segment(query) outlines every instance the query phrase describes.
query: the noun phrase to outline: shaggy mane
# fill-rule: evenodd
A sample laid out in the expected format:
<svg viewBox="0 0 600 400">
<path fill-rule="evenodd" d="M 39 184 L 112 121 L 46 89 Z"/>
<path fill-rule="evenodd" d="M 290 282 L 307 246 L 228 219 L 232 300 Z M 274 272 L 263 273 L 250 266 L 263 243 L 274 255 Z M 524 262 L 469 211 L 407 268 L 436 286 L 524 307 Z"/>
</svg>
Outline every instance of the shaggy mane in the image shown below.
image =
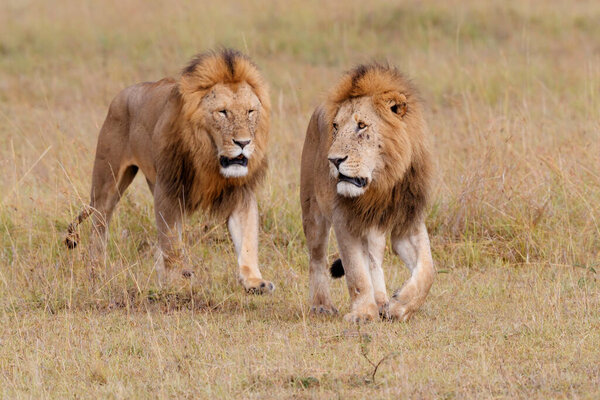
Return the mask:
<svg viewBox="0 0 600 400">
<path fill-rule="evenodd" d="M 248 83 L 257 93 L 261 103 L 265 94 L 266 85 L 255 64 L 251 61 L 249 57 L 236 50 L 230 49 L 224 49 L 220 51 L 210 51 L 196 55 L 183 70 L 180 82 L 180 91 L 182 95 L 205 92 L 217 83 L 232 84 L 244 82 Z"/>
<path fill-rule="evenodd" d="M 377 63 L 359 65 L 347 72 L 330 92 L 326 102 L 328 118 L 332 120 L 342 103 L 350 99 L 366 96 L 372 97 L 392 92 L 396 92 L 404 94 L 407 98 L 408 102 L 413 103 L 413 106 L 420 106 L 422 101 L 419 92 L 409 79 L 396 68 Z"/>
<path fill-rule="evenodd" d="M 427 126 L 424 119 L 422 102 L 416 89 L 407 78 L 395 68 L 375 63 L 357 67 L 345 74 L 330 93 L 325 105 L 325 117 L 330 131 L 329 138 L 331 142 L 331 128 L 334 118 L 342 104 L 351 99 L 365 96 L 372 97 L 375 110 L 382 118 L 386 126 L 382 133 L 383 141 L 382 156 L 385 167 L 375 178 L 363 195 L 353 198 L 336 195 L 336 206 L 346 214 L 349 229 L 358 235 L 373 227 L 385 230 L 393 229 L 393 235 L 402 235 L 412 228 L 422 217 L 427 207 L 432 169 L 427 140 Z M 390 113 L 386 101 L 392 99 L 400 102 L 404 105 L 401 117 Z"/>
</svg>

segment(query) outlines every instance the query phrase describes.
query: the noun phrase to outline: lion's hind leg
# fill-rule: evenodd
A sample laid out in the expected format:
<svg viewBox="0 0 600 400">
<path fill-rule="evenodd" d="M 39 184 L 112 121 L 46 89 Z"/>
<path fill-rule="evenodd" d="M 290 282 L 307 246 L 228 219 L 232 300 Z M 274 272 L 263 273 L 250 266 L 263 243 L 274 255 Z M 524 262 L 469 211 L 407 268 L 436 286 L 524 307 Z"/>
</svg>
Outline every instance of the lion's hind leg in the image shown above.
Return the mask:
<svg viewBox="0 0 600 400">
<path fill-rule="evenodd" d="M 303 216 L 303 225 L 309 251 L 309 294 L 311 306 L 311 312 L 315 314 L 337 314 L 338 312 L 331 301 L 327 263 L 327 256 L 328 238 L 330 230 L 330 224 L 318 210 L 314 206 L 312 211 L 307 211 L 307 215 Z"/>
<path fill-rule="evenodd" d="M 74 249 L 79 244 L 79 232 L 78 234 L 79 225 L 89 217 L 95 213 L 98 213 L 105 226 L 107 220 L 111 215 L 122 194 L 132 181 L 136 174 L 138 169 L 136 166 L 131 166 L 126 169 L 117 185 L 117 190 L 112 192 L 112 194 L 105 197 L 113 197 L 107 201 L 102 198 L 105 196 L 100 196 L 93 198 L 89 205 L 85 205 L 82 210 L 74 220 L 69 225 L 67 229 L 67 234 L 65 238 L 65 245 L 70 249 Z M 97 203 L 100 203 L 108 206 L 96 208 Z M 97 221 L 92 224 L 96 227 L 99 225 Z M 115 193 L 117 194 L 115 199 Z"/>
<path fill-rule="evenodd" d="M 89 208 L 92 221 L 92 227 L 89 251 L 93 269 L 101 264 L 105 264 L 108 227 L 115 208 L 127 187 L 130 185 L 137 173 L 138 167 L 134 165 L 123 166 L 117 170 L 117 174 L 112 174 L 112 165 L 97 159 L 95 165 L 92 184 L 91 199 Z"/>
</svg>

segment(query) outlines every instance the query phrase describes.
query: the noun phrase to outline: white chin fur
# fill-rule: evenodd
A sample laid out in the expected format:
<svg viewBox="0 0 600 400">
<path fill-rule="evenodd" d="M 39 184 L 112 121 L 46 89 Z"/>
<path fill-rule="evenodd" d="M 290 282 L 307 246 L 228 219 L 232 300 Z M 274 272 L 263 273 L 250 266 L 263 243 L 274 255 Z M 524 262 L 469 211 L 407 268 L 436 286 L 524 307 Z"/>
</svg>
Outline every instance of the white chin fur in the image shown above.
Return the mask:
<svg viewBox="0 0 600 400">
<path fill-rule="evenodd" d="M 360 188 L 348 182 L 341 181 L 343 182 L 337 182 L 337 193 L 342 196 L 347 197 L 357 197 L 363 194 L 365 190 L 365 188 Z"/>
<path fill-rule="evenodd" d="M 247 166 L 237 165 L 234 164 L 229 166 L 225 168 L 220 168 L 220 172 L 224 177 L 231 178 L 235 178 L 247 176 L 248 170 Z"/>
</svg>

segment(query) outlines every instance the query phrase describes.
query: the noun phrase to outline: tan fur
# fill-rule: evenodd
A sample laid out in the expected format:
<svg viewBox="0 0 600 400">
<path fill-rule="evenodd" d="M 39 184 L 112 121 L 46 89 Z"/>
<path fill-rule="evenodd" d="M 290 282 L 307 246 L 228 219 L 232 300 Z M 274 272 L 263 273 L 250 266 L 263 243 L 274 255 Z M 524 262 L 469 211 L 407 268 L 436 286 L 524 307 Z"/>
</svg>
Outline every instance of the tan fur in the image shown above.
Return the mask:
<svg viewBox="0 0 600 400">
<path fill-rule="evenodd" d="M 343 76 L 331 91 L 325 103 L 316 109 L 309 124 L 302 155 L 301 176 L 301 198 L 304 228 L 310 253 L 311 297 L 313 311 L 329 313 L 335 311 L 330 299 L 326 275 L 325 254 L 327 246 L 327 233 L 332 225 L 335 230 L 352 302 L 352 310 L 346 317 L 351 320 L 368 320 L 375 317 L 378 309 L 383 313 L 388 313 L 387 296 L 381 268 L 383 235 L 391 231 L 392 243 L 401 243 L 415 237 L 421 238 L 414 253 L 416 259 L 407 260 L 420 267 L 414 268 L 411 288 L 420 287 L 410 296 L 402 294 L 402 302 L 410 305 L 401 309 L 396 303 L 399 296 L 393 298 L 389 310 L 393 317 L 406 320 L 423 301 L 411 301 L 415 298 L 424 299 L 432 283 L 420 285 L 433 269 L 429 247 L 424 245 L 423 233 L 427 235 L 423 222 L 432 168 L 428 147 L 427 129 L 421 101 L 415 89 L 406 78 L 395 69 L 376 64 L 359 66 Z M 355 180 L 356 184 L 348 183 L 344 176 Z"/>
<path fill-rule="evenodd" d="M 245 56 L 233 50 L 226 49 L 218 52 L 207 52 L 196 57 L 184 70 L 179 80 L 165 79 L 157 82 L 137 84 L 124 90 L 113 100 L 99 136 L 93 173 L 90 208 L 93 212 L 94 242 L 91 246 L 104 251 L 106 230 L 115 205 L 140 168 L 143 172 L 154 196 L 160 251 L 159 265 L 164 265 L 168 270 L 175 265 L 188 277 L 192 271 L 183 268 L 179 242 L 182 220 L 185 213 L 202 209 L 214 215 L 235 219 L 237 223 L 229 225 L 238 231 L 236 249 L 245 249 L 244 265 L 240 265 L 240 279 L 248 291 L 262 292 L 272 290 L 273 284 L 261 279 L 257 263 L 257 230 L 258 216 L 254 191 L 267 171 L 266 149 L 269 129 L 270 105 L 267 86 L 254 64 Z M 69 247 L 76 246 L 76 226 L 86 217 L 86 210 L 70 225 L 67 240 Z M 245 158 L 247 165 L 221 164 L 221 159 Z"/>
</svg>

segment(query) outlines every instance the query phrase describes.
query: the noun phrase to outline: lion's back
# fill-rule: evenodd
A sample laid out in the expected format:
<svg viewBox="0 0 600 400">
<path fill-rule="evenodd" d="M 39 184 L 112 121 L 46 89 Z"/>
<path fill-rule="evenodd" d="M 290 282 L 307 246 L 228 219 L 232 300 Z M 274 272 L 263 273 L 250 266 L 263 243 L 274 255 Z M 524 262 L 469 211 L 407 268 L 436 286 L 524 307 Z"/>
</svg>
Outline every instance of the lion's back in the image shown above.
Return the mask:
<svg viewBox="0 0 600 400">
<path fill-rule="evenodd" d="M 170 98 L 173 90 L 176 90 L 176 82 L 170 78 L 166 78 L 155 82 L 144 82 L 132 85 L 120 91 L 113 99 L 110 103 L 105 123 L 114 124 L 129 128 L 126 130 L 128 134 L 132 127 L 141 126 L 145 128 L 154 127 L 164 111 L 166 104 Z"/>
<path fill-rule="evenodd" d="M 132 125 L 141 124 L 146 128 L 155 126 L 158 120 L 164 112 L 167 104 L 174 90 L 177 90 L 177 86 L 176 81 L 170 78 L 166 78 L 155 82 L 145 82 L 130 86 L 122 91 L 120 95 L 125 101 L 126 112 Z"/>
</svg>

